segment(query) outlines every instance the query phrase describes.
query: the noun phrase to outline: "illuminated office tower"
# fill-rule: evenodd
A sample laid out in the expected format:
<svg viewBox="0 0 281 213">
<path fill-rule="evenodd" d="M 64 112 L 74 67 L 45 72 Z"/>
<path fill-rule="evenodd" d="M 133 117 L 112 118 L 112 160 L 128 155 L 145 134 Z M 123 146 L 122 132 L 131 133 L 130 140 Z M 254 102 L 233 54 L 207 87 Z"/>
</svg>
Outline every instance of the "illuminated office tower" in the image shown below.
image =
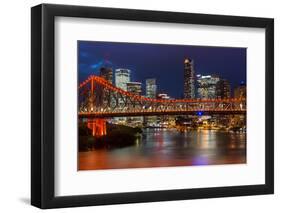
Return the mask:
<svg viewBox="0 0 281 213">
<path fill-rule="evenodd" d="M 217 94 L 216 90 L 218 81 L 219 83 L 220 78 L 216 75 L 208 75 L 204 76 L 199 74 L 198 76 L 197 74 L 197 83 L 198 87 L 197 91 L 198 95 L 198 98 L 203 99 L 210 99 L 217 98 Z"/>
<path fill-rule="evenodd" d="M 131 71 L 129 69 L 121 68 L 120 68 L 115 70 L 115 86 L 125 91 L 127 91 L 127 83 L 130 82 Z M 116 122 L 121 124 L 125 124 L 127 119 L 124 117 L 117 117 L 113 120 Z M 124 105 L 124 100 L 120 98 L 118 99 L 119 105 L 123 110 L 124 108 L 123 103 Z"/>
<path fill-rule="evenodd" d="M 100 77 L 104 79 L 110 83 L 111 85 L 113 82 L 113 72 L 112 68 L 105 67 L 101 67 L 100 70 Z M 102 102 L 103 100 L 104 105 L 107 105 L 110 109 L 110 107 L 112 104 L 112 97 L 109 95 L 104 94 L 103 97 Z M 98 92 L 103 93 L 105 92 L 100 88 L 96 88 L 96 91 L 101 90 Z"/>
<path fill-rule="evenodd" d="M 156 98 L 157 90 L 156 79 L 154 78 L 150 78 L 152 79 L 146 79 L 146 97 L 155 99 Z M 147 126 L 155 127 L 157 124 L 157 116 L 147 116 L 145 117 L 144 118 L 144 124 Z"/>
<path fill-rule="evenodd" d="M 234 98 L 241 99 L 247 98 L 245 97 L 247 96 L 246 89 L 246 84 L 242 81 L 239 86 L 234 89 Z M 244 115 L 235 115 L 233 121 L 232 119 L 232 123 L 234 123 L 234 125 L 241 126 L 244 128 L 246 128 L 246 116 Z M 246 109 L 246 102 L 242 104 L 239 104 L 239 107 L 243 108 L 241 109 Z"/>
<path fill-rule="evenodd" d="M 187 58 L 184 61 L 184 98 L 187 99 L 191 99 L 195 98 L 195 76 L 193 62 L 191 59 Z"/>
<path fill-rule="evenodd" d="M 140 82 L 128 82 L 127 85 L 127 91 L 132 94 L 136 95 L 141 96 L 142 90 L 142 83 Z M 129 117 L 127 118 L 127 122 L 129 125 L 134 127 L 138 126 L 142 126 L 143 122 L 143 117 L 137 116 L 139 117 Z"/>
<path fill-rule="evenodd" d="M 146 79 L 146 97 L 151 98 L 156 98 L 157 87 L 156 83 L 156 79 L 152 78 L 154 79 Z"/>
<path fill-rule="evenodd" d="M 216 89 L 216 97 L 219 98 L 223 99 L 228 98 L 232 97 L 231 96 L 231 89 L 229 81 L 228 81 L 225 79 L 221 79 L 217 82 Z"/>
<path fill-rule="evenodd" d="M 164 127 L 166 128 L 170 126 L 174 126 L 175 125 L 176 117 L 171 115 L 159 115 L 161 116 L 157 116 L 157 125 L 160 127 Z M 168 94 L 164 93 L 160 93 L 157 95 L 157 99 L 164 100 L 173 100 L 173 98 L 171 98 Z"/>
<path fill-rule="evenodd" d="M 118 87 L 126 91 L 127 91 L 127 83 L 130 82 L 130 77 L 131 71 L 128 69 L 127 69 L 120 68 L 115 70 L 115 83 L 116 87 Z"/>
<path fill-rule="evenodd" d="M 241 82 L 239 86 L 234 89 L 234 98 L 246 98 L 246 84 L 243 82 Z"/>
</svg>

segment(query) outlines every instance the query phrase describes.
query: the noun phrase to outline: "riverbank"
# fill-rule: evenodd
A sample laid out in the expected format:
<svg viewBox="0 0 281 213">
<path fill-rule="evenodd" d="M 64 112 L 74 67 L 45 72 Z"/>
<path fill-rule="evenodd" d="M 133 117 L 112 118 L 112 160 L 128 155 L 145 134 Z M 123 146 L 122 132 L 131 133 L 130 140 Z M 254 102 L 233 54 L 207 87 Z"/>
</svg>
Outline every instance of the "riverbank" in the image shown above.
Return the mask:
<svg viewBox="0 0 281 213">
<path fill-rule="evenodd" d="M 190 131 L 183 133 L 179 133 L 178 131 L 169 129 L 144 129 L 142 133 L 143 137 L 139 139 L 139 143 L 119 149 L 93 149 L 92 151 L 84 152 L 79 152 L 79 160 L 78 164 L 79 170 L 113 169 L 132 168 L 166 167 L 173 166 L 187 166 L 210 165 L 237 164 L 241 164 L 246 163 L 246 133 L 232 133 L 209 130 L 195 131 Z"/>
<path fill-rule="evenodd" d="M 108 123 L 106 124 L 107 134 L 103 136 L 97 137 L 92 136 L 91 132 L 84 123 L 80 123 L 79 126 L 79 151 L 88 151 L 94 149 L 109 149 L 120 148 L 134 145 L 137 138 L 140 137 L 141 133 L 142 133 L 142 129 L 135 127 L 123 126 L 125 125 L 110 124 Z"/>
</svg>

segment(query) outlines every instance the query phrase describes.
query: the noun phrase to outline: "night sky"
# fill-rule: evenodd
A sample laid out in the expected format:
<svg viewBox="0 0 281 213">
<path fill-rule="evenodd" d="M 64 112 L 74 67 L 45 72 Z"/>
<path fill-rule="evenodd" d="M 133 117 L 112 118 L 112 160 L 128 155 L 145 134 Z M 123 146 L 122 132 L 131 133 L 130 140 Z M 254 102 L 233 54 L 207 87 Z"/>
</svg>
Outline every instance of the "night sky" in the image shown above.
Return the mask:
<svg viewBox="0 0 281 213">
<path fill-rule="evenodd" d="M 143 94 L 145 94 L 145 79 L 150 78 L 156 78 L 157 84 L 157 91 L 166 93 L 173 98 L 181 98 L 183 94 L 183 84 L 184 62 L 185 57 L 191 58 L 194 62 L 195 75 L 200 74 L 205 75 L 216 74 L 225 79 L 229 80 L 232 88 L 239 85 L 241 81 L 246 82 L 246 48 L 213 47 L 201 46 L 174 45 L 158 44 L 124 43 L 110 42 L 78 41 L 78 64 L 79 82 L 84 81 L 90 74 L 98 75 L 101 66 L 112 67 L 114 71 L 116 68 L 126 68 L 131 70 L 131 81 L 138 81 L 143 83 Z"/>
</svg>

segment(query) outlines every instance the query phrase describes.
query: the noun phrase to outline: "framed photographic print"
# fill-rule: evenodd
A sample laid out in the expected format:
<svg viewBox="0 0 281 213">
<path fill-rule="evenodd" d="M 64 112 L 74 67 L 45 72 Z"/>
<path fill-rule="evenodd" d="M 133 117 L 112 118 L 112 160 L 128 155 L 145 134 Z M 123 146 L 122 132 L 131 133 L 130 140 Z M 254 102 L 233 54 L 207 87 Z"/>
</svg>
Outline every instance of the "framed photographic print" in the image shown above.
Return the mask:
<svg viewBox="0 0 281 213">
<path fill-rule="evenodd" d="M 52 208 L 190 199 L 266 194 L 271 194 L 274 190 L 274 84 L 274 20 L 269 18 L 261 18 L 137 10 L 43 4 L 31 8 L 32 65 L 31 70 L 32 93 L 31 188 L 31 204 L 41 208 Z"/>
</svg>

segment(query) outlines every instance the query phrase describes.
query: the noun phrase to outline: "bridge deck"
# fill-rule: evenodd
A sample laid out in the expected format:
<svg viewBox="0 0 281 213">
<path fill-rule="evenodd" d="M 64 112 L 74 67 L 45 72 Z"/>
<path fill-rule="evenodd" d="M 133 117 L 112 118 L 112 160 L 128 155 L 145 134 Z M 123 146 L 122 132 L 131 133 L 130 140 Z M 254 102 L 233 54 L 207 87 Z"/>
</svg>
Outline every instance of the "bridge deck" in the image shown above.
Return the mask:
<svg viewBox="0 0 281 213">
<path fill-rule="evenodd" d="M 120 117 L 125 117 L 144 116 L 148 116 L 167 115 L 197 115 L 198 111 L 159 111 L 157 112 L 146 111 L 142 112 L 80 112 L 78 113 L 80 118 L 101 118 Z M 218 115 L 239 114 L 244 115 L 246 114 L 246 110 L 211 110 L 207 111 L 200 111 L 203 115 Z"/>
</svg>

